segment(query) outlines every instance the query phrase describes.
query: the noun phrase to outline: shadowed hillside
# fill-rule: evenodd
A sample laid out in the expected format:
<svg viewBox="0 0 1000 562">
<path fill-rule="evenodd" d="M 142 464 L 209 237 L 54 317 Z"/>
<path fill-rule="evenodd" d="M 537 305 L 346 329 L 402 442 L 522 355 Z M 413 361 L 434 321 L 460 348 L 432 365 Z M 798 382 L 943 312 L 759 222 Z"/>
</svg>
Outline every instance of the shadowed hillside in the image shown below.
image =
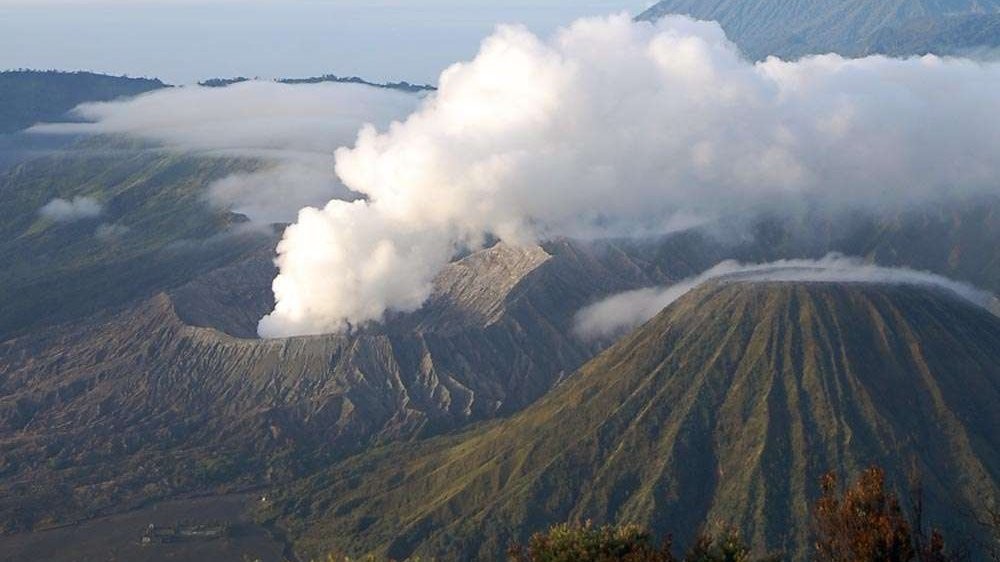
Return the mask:
<svg viewBox="0 0 1000 562">
<path fill-rule="evenodd" d="M 682 14 L 701 19 L 718 21 L 731 39 L 753 58 L 762 59 L 771 54 L 793 59 L 809 54 L 836 52 L 846 56 L 856 56 L 866 52 L 884 52 L 876 49 L 884 46 L 886 54 L 901 55 L 922 54 L 926 52 L 955 53 L 956 41 L 952 34 L 931 32 L 916 34 L 917 29 L 907 22 L 911 20 L 934 20 L 941 29 L 955 24 L 948 17 L 958 15 L 966 15 L 966 31 L 979 30 L 979 35 L 969 34 L 961 47 L 972 47 L 966 43 L 976 38 L 976 45 L 997 43 L 994 25 L 973 23 L 976 15 L 1000 13 L 1000 3 L 996 0 L 834 0 L 826 1 L 804 0 L 663 0 L 638 16 L 638 20 L 653 21 L 669 14 Z M 906 40 L 890 41 L 888 29 L 901 26 L 909 29 Z M 876 41 L 871 39 L 881 34 L 883 39 Z M 914 51 L 903 49 L 909 45 Z"/>
<path fill-rule="evenodd" d="M 1000 479 L 1000 448 L 995 430 L 1000 424 L 1000 320 L 942 291 L 901 286 L 731 282 L 710 284 L 692 292 L 590 362 L 545 397 L 515 417 L 459 435 L 366 453 L 291 488 L 275 513 L 292 528 L 304 553 L 333 549 L 402 557 L 414 552 L 447 559 L 496 558 L 506 544 L 563 520 L 630 521 L 649 526 L 655 533 L 678 532 L 686 542 L 700 524 L 737 526 L 751 543 L 802 557 L 808 546 L 808 506 L 817 493 L 817 478 L 828 469 L 851 474 L 874 462 L 900 467 L 888 477 L 899 488 L 906 484 L 902 465 L 912 463 L 924 478 L 929 518 L 947 527 L 962 529 L 962 513 L 974 506 L 996 504 Z"/>
<path fill-rule="evenodd" d="M 996 200 L 967 200 L 924 210 L 872 216 L 855 213 L 849 222 L 827 212 L 756 220 L 728 234 L 694 230 L 650 240 L 551 241 L 538 248 L 518 248 L 500 244 L 455 261 L 437 278 L 432 299 L 416 313 L 394 315 L 355 334 L 270 341 L 255 340 L 256 320 L 272 308 L 273 234 L 241 234 L 240 217 L 209 206 L 204 193 L 213 180 L 260 164 L 242 159 L 203 159 L 98 139 L 60 155 L 26 162 L 0 175 L 1 257 L 10 265 L 0 276 L 0 525 L 13 533 L 128 510 L 148 502 L 195 493 L 224 493 L 261 485 L 273 487 L 314 472 L 374 444 L 425 437 L 520 411 L 610 343 L 582 341 L 573 335 L 573 316 L 580 308 L 615 292 L 678 281 L 728 258 L 763 262 L 784 257 L 819 257 L 834 249 L 885 264 L 932 270 L 994 290 L 1000 289 L 1000 247 L 991 243 L 1000 233 Z M 62 223 L 39 215 L 39 208 L 54 198 L 90 197 L 101 205 L 100 215 Z"/>
<path fill-rule="evenodd" d="M 983 15 L 961 15 L 932 18 L 918 18 L 905 21 L 897 25 L 883 28 L 871 36 L 865 49 L 865 54 L 883 54 L 893 56 L 920 55 L 931 53 L 942 55 L 973 56 L 984 54 L 989 58 L 995 58 L 995 54 L 990 52 L 1000 49 L 1000 14 L 985 14 Z"/>
<path fill-rule="evenodd" d="M 69 72 L 22 70 L 0 71 L 0 134 L 15 132 L 41 122 L 63 120 L 68 112 L 81 103 L 112 100 L 121 97 L 131 96 L 166 87 L 162 82 L 156 79 L 120 77 L 84 72 Z"/>
<path fill-rule="evenodd" d="M 42 520 L 71 521 L 126 509 L 144 502 L 193 491 L 214 492 L 282 482 L 376 443 L 435 433 L 473 421 L 513 413 L 541 395 L 561 376 L 591 358 L 600 344 L 576 340 L 571 331 L 572 312 L 598 295 L 654 280 L 621 253 L 581 249 L 554 258 L 540 248 L 518 249 L 500 244 L 454 263 L 438 277 L 436 294 L 423 310 L 356 333 L 275 340 L 239 339 L 221 331 L 251 336 L 258 306 L 266 307 L 270 294 L 260 287 L 273 270 L 265 255 L 217 270 L 186 285 L 115 313 L 37 331 L 0 344 L 0 471 L 0 519 L 8 532 L 32 529 Z"/>
<path fill-rule="evenodd" d="M 62 153 L 24 162 L 0 173 L 0 261 L 8 265 L 0 270 L 0 340 L 46 325 L 78 319 L 181 285 L 197 276 L 265 249 L 270 255 L 276 242 L 274 232 L 248 231 L 237 228 L 246 218 L 212 207 L 204 197 L 212 181 L 260 165 L 247 159 L 208 158 L 144 149 L 126 141 L 95 139 Z M 99 209 L 97 216 L 61 221 L 43 216 L 39 210 L 55 199 L 69 200 L 88 197 Z"/>
<path fill-rule="evenodd" d="M 17 337 L 0 345 L 0 443 L 8 502 L 0 502 L 0 514 L 8 531 L 29 530 L 45 519 L 63 521 L 121 511 L 140 503 L 194 491 L 217 493 L 250 486 L 280 484 L 375 444 L 430 435 L 520 410 L 610 343 L 581 341 L 572 334 L 573 315 L 583 306 L 614 292 L 673 281 L 695 274 L 727 257 L 764 261 L 788 255 L 823 255 L 831 246 L 887 263 L 908 263 L 995 286 L 998 247 L 979 243 L 999 226 L 991 206 L 980 204 L 961 210 L 942 209 L 873 223 L 865 220 L 837 235 L 815 220 L 763 222 L 752 228 L 752 237 L 735 245 L 692 231 L 648 242 L 553 242 L 538 250 L 497 245 L 453 263 L 438 277 L 434 294 L 422 311 L 398 316 L 354 334 L 269 341 L 252 340 L 257 318 L 273 305 L 269 284 L 274 271 L 268 244 L 243 259 L 223 252 L 221 267 L 205 260 L 217 254 L 185 254 L 187 269 L 147 266 L 151 278 L 123 278 L 95 296 L 116 298 L 112 307 L 90 298 L 73 302 L 108 307 L 92 316 Z M 170 182 L 160 189 L 136 191 L 137 201 L 167 201 L 197 186 Z M 103 260 L 81 238 L 72 260 Z M 83 269 L 72 286 L 84 288 L 92 270 Z M 211 270 L 178 287 L 169 287 L 202 268 Z M 165 291 L 151 300 L 142 300 L 141 291 Z M 136 257 L 156 265 L 155 252 Z M 25 261 L 37 268 L 47 262 Z"/>
</svg>

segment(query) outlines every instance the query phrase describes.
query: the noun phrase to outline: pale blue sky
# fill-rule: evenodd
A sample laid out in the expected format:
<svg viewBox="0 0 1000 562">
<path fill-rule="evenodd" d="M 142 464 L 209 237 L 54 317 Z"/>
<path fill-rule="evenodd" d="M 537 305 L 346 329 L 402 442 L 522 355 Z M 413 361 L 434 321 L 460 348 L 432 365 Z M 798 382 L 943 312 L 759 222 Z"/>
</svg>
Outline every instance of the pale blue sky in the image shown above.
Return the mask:
<svg viewBox="0 0 1000 562">
<path fill-rule="evenodd" d="M 370 79 L 433 82 L 447 63 L 472 57 L 481 39 L 499 22 L 522 22 L 543 36 L 579 16 L 626 11 L 638 14 L 650 0 L 248 0 L 0 0 L 0 68 L 38 68 L 83 69 L 120 74 L 156 76 L 173 83 L 188 83 L 212 76 L 308 76 L 330 73 L 363 76 Z"/>
</svg>

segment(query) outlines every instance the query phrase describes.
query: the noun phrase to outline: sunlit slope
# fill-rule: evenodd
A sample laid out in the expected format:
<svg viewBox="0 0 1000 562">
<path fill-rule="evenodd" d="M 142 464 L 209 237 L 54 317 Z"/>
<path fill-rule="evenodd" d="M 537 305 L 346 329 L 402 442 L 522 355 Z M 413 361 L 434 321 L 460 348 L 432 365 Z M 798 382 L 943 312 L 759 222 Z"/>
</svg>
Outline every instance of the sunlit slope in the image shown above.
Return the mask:
<svg viewBox="0 0 1000 562">
<path fill-rule="evenodd" d="M 551 523 L 569 519 L 636 521 L 685 541 L 702 524 L 739 526 L 753 543 L 801 555 L 808 546 L 808 510 L 820 474 L 830 469 L 851 473 L 873 462 L 887 466 L 894 485 L 904 486 L 904 470 L 914 465 L 923 476 L 931 518 L 948 528 L 963 526 L 960 512 L 997 501 L 999 476 L 1000 320 L 940 290 L 893 286 L 732 282 L 701 287 L 590 362 L 538 402 L 511 419 L 462 434 L 415 445 L 385 448 L 350 460 L 287 491 L 275 512 L 294 531 L 305 554 L 338 549 L 353 553 L 380 552 L 399 557 L 415 552 L 450 559 L 501 559 L 505 545 Z"/>
</svg>

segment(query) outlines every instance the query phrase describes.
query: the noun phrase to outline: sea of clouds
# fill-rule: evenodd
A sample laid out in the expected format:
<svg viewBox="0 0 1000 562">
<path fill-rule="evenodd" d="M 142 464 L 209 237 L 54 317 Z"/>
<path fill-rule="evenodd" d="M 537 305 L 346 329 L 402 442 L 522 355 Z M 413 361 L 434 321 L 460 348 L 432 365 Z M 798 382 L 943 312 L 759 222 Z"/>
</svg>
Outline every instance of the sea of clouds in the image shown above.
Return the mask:
<svg viewBox="0 0 1000 562">
<path fill-rule="evenodd" d="M 421 99 L 419 95 L 355 84 L 328 83 L 292 84 L 254 80 L 219 88 L 191 86 L 159 90 L 127 100 L 83 104 L 75 110 L 76 116 L 87 122 L 40 124 L 31 129 L 37 133 L 78 133 L 125 135 L 157 143 L 166 148 L 202 155 L 244 157 L 262 161 L 263 166 L 258 170 L 235 174 L 208 186 L 206 197 L 211 204 L 238 212 L 259 223 L 291 222 L 302 207 L 324 204 L 334 198 L 354 198 L 334 174 L 334 149 L 354 142 L 358 129 L 367 124 L 384 126 L 407 115 L 417 107 Z"/>
</svg>

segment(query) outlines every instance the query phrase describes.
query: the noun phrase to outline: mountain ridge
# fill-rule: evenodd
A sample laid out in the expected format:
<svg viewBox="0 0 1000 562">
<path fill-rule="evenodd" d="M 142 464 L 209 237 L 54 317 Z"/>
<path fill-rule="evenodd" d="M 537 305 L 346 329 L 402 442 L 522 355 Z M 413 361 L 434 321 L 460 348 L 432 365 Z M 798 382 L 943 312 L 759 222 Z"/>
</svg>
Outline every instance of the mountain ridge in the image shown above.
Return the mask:
<svg viewBox="0 0 1000 562">
<path fill-rule="evenodd" d="M 0 71 L 0 97 L 4 101 L 0 106 L 0 135 L 21 130 L 43 121 L 62 120 L 71 109 L 84 102 L 109 101 L 119 98 L 132 96 L 167 87 L 164 83 L 157 79 L 114 76 L 84 71 L 69 72 L 22 70 Z"/>
<path fill-rule="evenodd" d="M 189 494 L 223 494 L 251 486 L 277 486 L 369 447 L 399 440 L 407 443 L 492 418 L 510 416 L 556 385 L 612 341 L 582 342 L 572 336 L 574 314 L 582 307 L 616 292 L 678 282 L 727 259 L 761 263 L 787 257 L 820 257 L 834 250 L 880 264 L 930 270 L 998 292 L 1000 288 L 1000 252 L 992 241 L 1000 231 L 998 199 L 970 199 L 928 209 L 842 216 L 824 212 L 766 217 L 735 225 L 736 234 L 697 229 L 648 240 L 549 241 L 534 249 L 497 244 L 450 264 L 428 303 L 417 313 L 397 314 L 350 335 L 267 342 L 256 338 L 256 320 L 272 308 L 274 233 L 239 238 L 239 217 L 205 205 L 204 185 L 235 170 L 255 169 L 253 162 L 197 158 L 96 141 L 80 151 L 28 163 L 0 176 L 0 207 L 10 218 L 0 253 L 17 266 L 1 274 L 0 373 L 0 528 L 19 533 L 45 522 L 64 523 Z M 36 211 L 49 199 L 89 196 L 105 204 L 100 219 L 50 225 Z M 97 239 L 98 222 L 127 227 L 117 239 Z M 67 307 L 51 295 L 72 296 Z"/>
<path fill-rule="evenodd" d="M 982 15 L 960 15 L 931 18 L 914 18 L 895 25 L 883 27 L 869 36 L 863 54 L 882 54 L 890 56 L 905 56 L 930 54 L 977 57 L 984 54 L 989 59 L 992 50 L 1000 49 L 1000 14 L 986 14 Z"/>
<path fill-rule="evenodd" d="M 0 469 L 9 477 L 0 485 L 9 501 L 0 500 L 0 519 L 8 531 L 25 531 L 45 516 L 60 521 L 92 517 L 110 509 L 191 492 L 273 484 L 329 459 L 353 454 L 370 444 L 410 439 L 516 411 L 545 392 L 559 376 L 586 361 L 600 344 L 577 341 L 570 331 L 571 308 L 553 308 L 547 298 L 569 278 L 581 276 L 581 265 L 566 257 L 555 267 L 538 267 L 553 261 L 544 250 L 512 248 L 499 244 L 452 264 L 439 279 L 439 292 L 424 311 L 350 333 L 271 340 L 253 339 L 254 306 L 266 307 L 268 292 L 257 281 L 267 280 L 274 264 L 258 255 L 119 311 L 44 329 L 0 343 L 0 450 L 8 463 Z M 614 287 L 623 280 L 590 264 L 591 283 Z M 89 496 L 67 495 L 57 502 L 37 490 L 82 489 L 91 485 Z M 563 302 L 583 304 L 594 289 L 577 285 Z M 497 295 L 495 280 L 507 277 L 506 289 Z M 232 291 L 217 291 L 220 282 L 236 288 Z M 66 419 L 76 420 L 69 431 L 63 427 Z M 170 473 L 161 481 L 160 469 Z"/>
<path fill-rule="evenodd" d="M 272 513 L 296 535 L 302 554 L 311 555 L 330 550 L 355 555 L 371 552 L 397 558 L 411 555 L 498 560 L 506 545 L 558 521 L 637 522 L 662 535 L 673 532 L 682 545 L 702 523 L 740 528 L 751 543 L 802 560 L 808 549 L 808 505 L 818 491 L 818 476 L 827 469 L 851 474 L 874 462 L 891 466 L 890 481 L 898 488 L 906 485 L 903 464 L 913 461 L 925 478 L 929 517 L 954 527 L 963 508 L 998 500 L 1000 445 L 990 431 L 1000 420 L 992 405 L 1000 393 L 1000 319 L 943 291 L 907 286 L 778 282 L 710 283 L 694 290 L 600 355 L 520 414 L 453 436 L 365 453 L 293 486 Z"/>
<path fill-rule="evenodd" d="M 876 47 L 879 43 L 870 43 L 870 38 L 884 29 L 900 25 L 909 20 L 921 18 L 939 18 L 957 15 L 983 15 L 1000 13 L 1000 3 L 996 0 L 839 0 L 828 2 L 817 2 L 809 0 L 760 0 L 735 2 L 731 0 L 662 0 L 636 17 L 641 21 L 654 21 L 668 14 L 682 14 L 701 19 L 718 21 L 731 39 L 753 59 L 763 59 L 772 54 L 784 58 L 797 58 L 805 55 L 835 52 L 847 56 L 857 56 Z M 919 54 L 911 52 L 895 52 L 900 55 Z M 931 50 L 925 41 L 923 48 Z"/>
</svg>

